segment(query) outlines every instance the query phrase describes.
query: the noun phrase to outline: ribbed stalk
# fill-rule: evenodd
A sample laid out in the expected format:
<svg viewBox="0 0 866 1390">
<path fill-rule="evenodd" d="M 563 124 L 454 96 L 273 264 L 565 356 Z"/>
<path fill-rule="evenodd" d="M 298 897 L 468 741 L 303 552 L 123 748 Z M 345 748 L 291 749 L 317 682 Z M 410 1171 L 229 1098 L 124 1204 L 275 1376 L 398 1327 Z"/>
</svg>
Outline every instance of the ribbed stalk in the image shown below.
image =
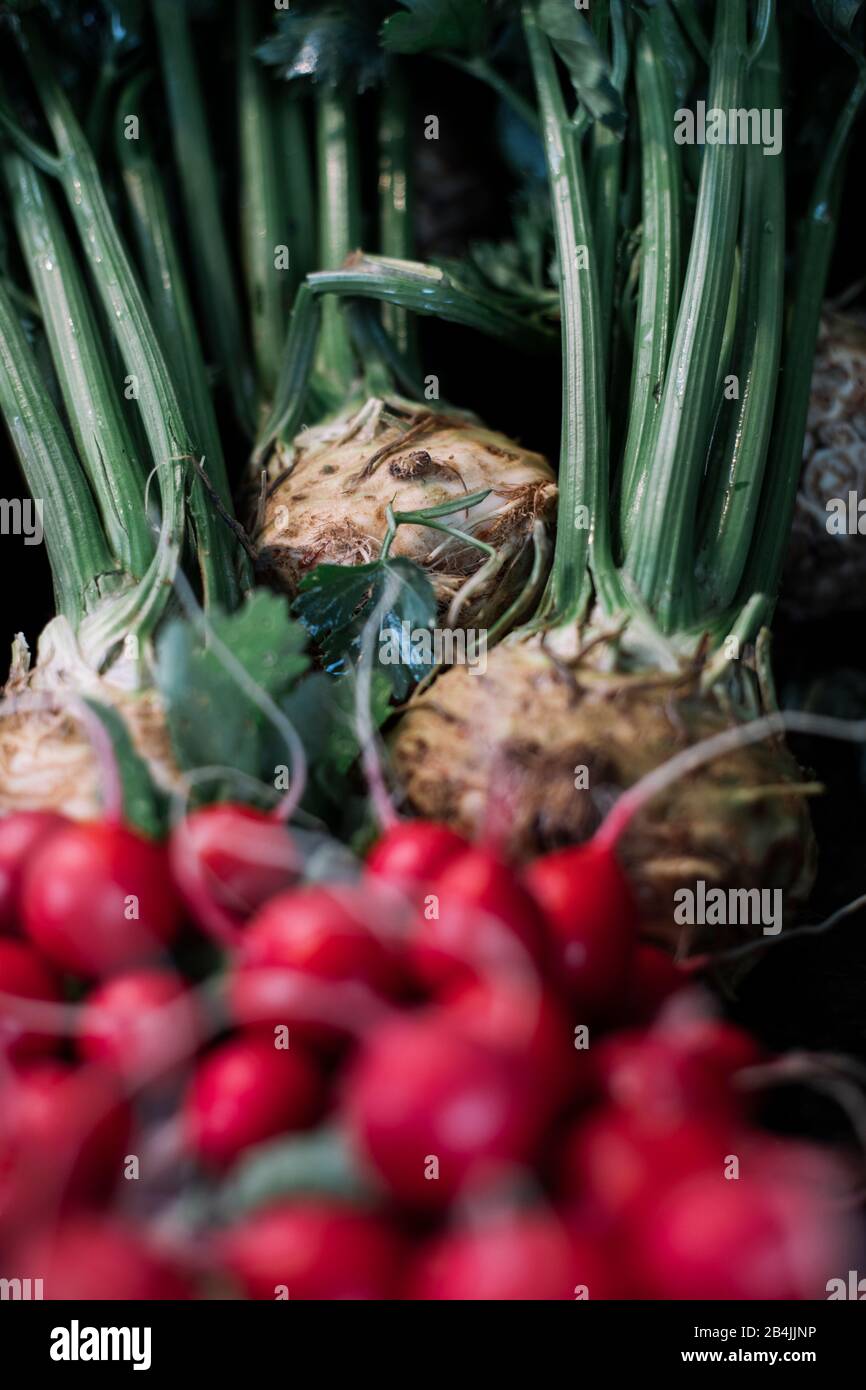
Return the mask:
<svg viewBox="0 0 866 1390">
<path fill-rule="evenodd" d="M 211 136 L 194 50 L 186 5 L 179 0 L 152 0 L 186 220 L 194 250 L 193 263 L 197 277 L 200 307 L 207 329 L 208 343 L 229 386 L 237 419 L 248 435 L 255 433 L 254 380 L 249 366 L 247 340 L 233 266 L 224 229 Z"/>
<path fill-rule="evenodd" d="M 152 559 L 155 543 L 144 511 L 144 471 L 123 412 L 115 380 L 111 379 L 101 336 L 80 271 L 46 178 L 18 155 L 7 155 L 3 165 L 19 240 L 37 296 L 57 378 L 78 453 L 97 501 L 108 543 L 119 564 L 129 574 L 140 579 Z"/>
<path fill-rule="evenodd" d="M 261 463 L 270 447 L 279 436 L 291 440 L 301 424 L 321 328 L 322 306 L 307 282 L 301 286 L 296 297 L 286 341 L 282 354 L 280 370 L 271 412 L 261 429 L 251 461 L 255 465 Z"/>
<path fill-rule="evenodd" d="M 108 320 L 128 373 L 136 383 L 138 405 L 158 475 L 162 502 L 162 530 L 153 582 L 164 586 L 165 572 L 174 572 L 176 548 L 182 544 L 185 522 L 184 479 L 193 474 L 190 462 L 196 447 L 185 422 L 169 366 L 162 350 L 130 259 L 117 229 L 95 161 L 67 100 L 29 30 L 26 47 L 38 91 L 59 152 L 61 181 Z M 197 557 L 206 602 L 231 607 L 237 600 L 237 586 L 225 529 L 207 505 L 196 479 L 194 494 Z M 154 616 L 160 605 L 156 600 L 151 611 Z M 158 596 L 164 606 L 168 594 Z"/>
<path fill-rule="evenodd" d="M 184 409 L 204 454 L 207 473 L 225 505 L 231 505 L 225 462 L 195 316 L 166 199 L 164 179 L 155 163 L 147 140 L 142 133 L 137 140 L 118 139 L 118 152 L 137 246 L 152 315 Z M 128 110 L 136 101 L 128 93 L 139 85 L 137 81 L 121 99 L 122 108 Z"/>
<path fill-rule="evenodd" d="M 57 609 L 75 628 L 121 578 L 104 535 L 97 510 L 79 462 L 48 393 L 7 292 L 0 283 L 0 407 L 32 497 L 41 503 L 43 531 L 53 578 Z"/>
<path fill-rule="evenodd" d="M 757 514 L 773 420 L 781 345 L 784 295 L 784 162 L 782 153 L 766 157 L 761 146 L 751 145 L 747 152 L 742 234 L 741 311 L 736 348 L 730 367 L 738 379 L 739 399 L 733 403 L 716 488 L 709 506 L 698 569 L 708 609 L 723 610 L 734 601 L 744 569 Z M 762 110 L 781 109 L 778 41 L 774 25 L 750 81 L 750 105 Z"/>
<path fill-rule="evenodd" d="M 405 260 L 410 260 L 415 252 L 411 218 L 412 178 L 408 88 L 403 67 L 393 66 L 382 90 L 379 117 L 379 175 L 380 249 L 384 256 Z M 382 313 L 384 325 L 400 353 L 414 363 L 417 351 L 417 339 L 414 322 L 406 310 L 385 303 Z"/>
<path fill-rule="evenodd" d="M 278 170 L 277 105 L 273 82 L 254 55 L 256 36 L 256 11 L 244 0 L 237 0 L 237 16 L 239 127 L 242 250 L 248 301 L 251 314 L 253 349 L 261 396 L 268 400 L 272 399 L 284 339 L 296 268 L 291 263 L 291 251 Z M 277 264 L 278 248 L 284 248 L 290 264 L 280 268 Z"/>
<path fill-rule="evenodd" d="M 688 628 L 695 618 L 694 551 L 697 501 L 708 450 L 710 430 L 718 405 L 714 392 L 734 266 L 744 155 L 743 147 L 733 144 L 708 144 L 703 152 L 701 177 L 686 278 L 652 446 L 645 463 L 646 483 L 626 556 L 626 567 L 664 632 Z M 746 46 L 746 0 L 727 0 L 717 7 L 707 107 L 726 111 L 743 106 Z"/>
<path fill-rule="evenodd" d="M 341 266 L 350 253 L 358 248 L 360 240 L 360 216 L 356 116 L 353 99 L 348 94 L 323 89 L 316 96 L 317 136 L 317 160 L 320 216 L 319 229 L 319 266 L 323 269 L 335 269 Z M 335 400 L 341 400 L 349 390 L 355 373 L 355 362 L 350 337 L 339 304 L 332 300 L 323 306 L 320 346 L 317 362 L 317 374 L 333 391 Z"/>
<path fill-rule="evenodd" d="M 560 82 L 549 42 L 540 29 L 532 4 L 523 4 L 523 22 L 536 87 L 547 164 L 560 276 L 563 372 L 562 427 L 559 476 L 558 529 L 550 588 L 553 619 L 568 620 L 579 612 L 585 596 L 591 529 L 598 524 L 600 509 L 606 509 L 607 431 L 603 342 L 596 265 L 589 249 L 593 244 L 586 184 L 578 138 L 566 112 Z"/>
<path fill-rule="evenodd" d="M 603 333 L 606 373 L 609 373 L 612 335 L 614 285 L 620 226 L 620 187 L 622 172 L 624 142 L 621 134 L 616 134 L 601 122 L 595 122 L 592 129 L 589 182 L 589 197 L 593 215 L 600 305 Z M 625 88 L 628 73 L 629 57 L 624 0 L 612 0 L 610 10 L 613 56 L 611 70 L 613 84 L 622 95 Z"/>
<path fill-rule="evenodd" d="M 648 21 L 636 39 L 635 74 L 641 137 L 642 187 L 642 224 L 639 294 L 635 332 L 628 431 L 621 471 L 619 514 L 622 543 L 627 546 L 633 531 L 636 514 L 641 508 L 648 475 L 643 465 L 660 406 L 661 389 L 676 322 L 681 287 L 683 196 L 681 160 L 674 139 L 674 93 L 661 50 L 661 37 L 657 27 Z"/>
</svg>

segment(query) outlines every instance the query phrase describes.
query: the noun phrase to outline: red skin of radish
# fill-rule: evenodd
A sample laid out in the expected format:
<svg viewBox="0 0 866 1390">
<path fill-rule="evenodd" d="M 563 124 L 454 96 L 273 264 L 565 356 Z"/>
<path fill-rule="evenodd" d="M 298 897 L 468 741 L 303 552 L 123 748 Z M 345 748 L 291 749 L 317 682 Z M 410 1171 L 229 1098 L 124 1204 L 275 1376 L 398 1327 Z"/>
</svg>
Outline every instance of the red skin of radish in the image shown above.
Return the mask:
<svg viewBox="0 0 866 1390">
<path fill-rule="evenodd" d="M 456 984 L 441 997 L 444 1022 L 463 1036 L 502 1053 L 513 1065 L 522 1067 L 539 1093 L 548 1092 L 553 1107 L 591 1092 L 593 1077 L 587 1051 L 575 1049 L 573 1025 L 559 1000 L 546 985 L 510 975 Z"/>
<path fill-rule="evenodd" d="M 203 895 L 216 901 L 237 926 L 267 901 L 297 881 L 300 870 L 298 854 L 285 826 L 261 810 L 241 804 L 219 803 L 190 812 L 172 834 L 169 853 L 175 881 L 192 916 L 199 921 Z M 257 852 L 275 863 L 257 863 L 253 857 Z"/>
<path fill-rule="evenodd" d="M 694 984 L 693 977 L 678 965 L 667 952 L 656 946 L 640 943 L 634 951 L 631 968 L 623 996 L 610 1021 L 622 1026 L 637 1026 L 651 1023 L 667 1000 L 680 991 Z"/>
<path fill-rule="evenodd" d="M 31 853 L 52 834 L 69 823 L 66 817 L 54 812 L 44 811 L 24 811 L 11 814 L 0 820 L 0 934 L 6 933 L 15 935 L 20 932 L 20 895 L 24 867 Z"/>
<path fill-rule="evenodd" d="M 397 1201 L 424 1209 L 442 1210 L 459 1192 L 477 1191 L 530 1164 L 540 1144 L 547 1118 L 546 1102 L 502 1053 L 479 1045 L 444 1025 L 439 1012 L 395 1018 L 383 1024 L 371 1037 L 346 1081 L 345 1112 L 359 1148 Z M 431 1157 L 438 1159 L 438 1177 L 425 1177 Z"/>
<path fill-rule="evenodd" d="M 743 1116 L 744 1102 L 731 1085 L 732 1072 L 726 1056 L 723 1062 L 716 1062 L 710 1053 L 703 1053 L 660 1033 L 623 1032 L 603 1040 L 595 1050 L 595 1069 L 601 1088 L 610 1101 L 631 1113 L 644 1130 L 668 1131 L 690 1119 L 725 1119 L 732 1123 Z"/>
<path fill-rule="evenodd" d="M 731 1080 L 744 1068 L 757 1065 L 766 1059 L 760 1044 L 746 1031 L 722 1019 L 700 1016 L 662 1020 L 655 1034 L 703 1064 L 718 1075 Z"/>
<path fill-rule="evenodd" d="M 80 1014 L 77 1039 L 78 1052 L 85 1061 L 100 1063 L 117 1075 L 143 1082 L 163 1077 L 181 1062 L 194 1055 L 202 1026 L 197 1004 L 180 976 L 171 970 L 149 969 L 118 975 L 96 987 L 87 997 Z"/>
<path fill-rule="evenodd" d="M 60 987 L 54 973 L 30 945 L 20 941 L 0 940 L 0 994 L 57 1004 L 61 998 Z M 17 1061 L 27 1057 L 56 1052 L 59 1040 L 56 1035 L 40 1033 L 29 1027 L 21 1027 L 16 1022 L 13 1007 L 0 1001 L 0 1047 L 5 1046 L 7 1056 Z"/>
<path fill-rule="evenodd" d="M 626 987 L 637 941 L 638 913 L 630 885 L 613 852 L 592 842 L 554 852 L 535 861 L 526 870 L 526 883 L 547 916 L 554 968 L 575 1002 L 596 1018 L 605 1016 L 615 1008 Z"/>
<path fill-rule="evenodd" d="M 58 968 L 83 977 L 102 977 L 131 968 L 159 954 L 173 940 L 180 921 L 181 906 L 169 874 L 166 849 L 119 824 L 106 821 L 72 824 L 54 834 L 30 855 L 25 869 L 22 896 L 22 913 L 26 936 Z M 137 901 L 137 918 L 126 915 L 136 910 L 132 897 Z"/>
<path fill-rule="evenodd" d="M 531 1211 L 493 1220 L 480 1228 L 452 1231 L 422 1247 L 407 1281 L 407 1295 L 410 1299 L 429 1301 L 572 1301 L 577 1297 L 595 1299 L 615 1297 L 618 1288 L 610 1258 L 599 1241 L 572 1230 L 552 1213 Z"/>
<path fill-rule="evenodd" d="M 452 862 L 471 849 L 470 842 L 445 825 L 424 820 L 403 821 L 386 830 L 369 852 L 366 859 L 366 872 L 396 887 L 414 900 L 422 898 L 427 888 Z"/>
<path fill-rule="evenodd" d="M 28 1240 L 20 1246 L 2 1273 L 12 1276 L 15 1271 L 38 1270 L 46 1300 L 106 1301 L 186 1300 L 192 1296 L 189 1283 L 175 1263 L 154 1250 L 142 1234 L 118 1222 L 95 1216 L 81 1216 L 66 1221 L 57 1229 Z"/>
<path fill-rule="evenodd" d="M 261 1023 L 288 1025 L 292 1035 L 320 1045 L 331 1046 L 343 1042 L 352 1033 L 352 1019 L 341 1020 L 340 993 L 329 987 L 348 986 L 359 994 L 359 1009 L 379 1015 L 382 1001 L 399 998 L 405 993 L 406 979 L 390 927 L 388 907 L 367 885 L 314 885 L 278 895 L 259 912 L 245 931 L 230 982 L 230 997 L 235 1020 L 242 1025 Z M 329 1016 L 322 1016 L 316 1001 L 323 998 L 331 1006 Z"/>
<path fill-rule="evenodd" d="M 405 1250 L 400 1237 L 384 1219 L 333 1200 L 296 1202 L 288 1201 L 262 1208 L 228 1231 L 218 1244 L 218 1259 L 250 1299 L 274 1300 L 285 1287 L 291 1300 L 383 1300 L 395 1297 Z"/>
<path fill-rule="evenodd" d="M 435 896 L 438 915 L 428 915 L 427 905 L 420 910 L 410 945 L 410 961 L 419 980 L 436 995 L 450 986 L 506 971 L 533 976 L 544 958 L 545 923 L 537 904 L 508 866 L 489 850 L 474 848 L 449 863 L 430 889 Z"/>
<path fill-rule="evenodd" d="M 653 1193 L 629 1227 L 629 1253 L 639 1297 L 668 1300 L 797 1300 L 826 1298 L 826 1280 L 848 1269 L 844 1225 L 850 1218 L 817 1200 L 807 1186 L 785 1183 L 782 1170 L 774 1177 L 726 1179 L 718 1173 L 702 1173 L 685 1182 Z"/>
<path fill-rule="evenodd" d="M 0 1089 L 0 1230 L 103 1199 L 120 1178 L 130 1132 L 129 1110 L 112 1078 L 96 1067 L 82 1068 L 52 1060 L 27 1063 L 16 1074 L 8 1076 Z"/>
<path fill-rule="evenodd" d="M 318 1118 L 322 1107 L 323 1079 L 311 1059 L 298 1049 L 276 1049 L 273 1037 L 252 1034 L 227 1040 L 201 1060 L 187 1093 L 183 1108 L 183 1127 L 190 1149 L 205 1166 L 219 1170 L 229 1167 L 242 1151 L 287 1131 L 306 1128 Z"/>
<path fill-rule="evenodd" d="M 564 1198 L 585 1201 L 612 1219 L 623 1219 L 643 1204 L 650 1204 L 658 1191 L 672 1184 L 705 1172 L 721 1177 L 728 1154 L 741 1152 L 746 1136 L 733 1126 L 726 1128 L 710 1120 L 685 1120 L 667 1129 L 649 1130 L 629 1111 L 610 1105 L 597 1108 L 571 1128 L 562 1141 L 558 1165 L 559 1188 Z"/>
</svg>

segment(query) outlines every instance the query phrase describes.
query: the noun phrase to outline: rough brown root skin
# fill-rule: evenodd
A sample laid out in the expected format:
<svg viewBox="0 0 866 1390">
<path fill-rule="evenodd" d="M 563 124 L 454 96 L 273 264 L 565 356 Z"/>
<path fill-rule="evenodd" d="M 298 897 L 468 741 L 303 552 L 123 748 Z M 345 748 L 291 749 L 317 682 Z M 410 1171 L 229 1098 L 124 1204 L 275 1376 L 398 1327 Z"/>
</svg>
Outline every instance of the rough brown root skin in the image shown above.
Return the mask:
<svg viewBox="0 0 866 1390">
<path fill-rule="evenodd" d="M 264 577 L 292 595 L 305 575 L 319 564 L 363 564 L 378 557 L 388 528 L 387 509 L 390 504 L 396 512 L 416 511 L 489 489 L 489 497 L 467 510 L 447 516 L 446 523 L 504 552 L 505 562 L 489 580 L 473 587 L 459 616 L 460 626 L 469 626 L 481 617 L 490 623 L 511 603 L 527 572 L 533 526 L 537 519 L 552 525 L 557 494 L 554 476 L 545 459 L 468 417 L 435 414 L 419 404 L 373 399 L 297 436 L 289 462 L 275 460 L 261 527 L 254 539 Z M 464 585 L 486 562 L 482 550 L 424 526 L 400 525 L 390 554 L 408 557 L 426 569 L 444 611 Z"/>
<path fill-rule="evenodd" d="M 409 705 L 390 742 L 394 768 L 410 807 L 420 815 L 444 821 L 473 838 L 491 831 L 518 861 L 588 838 L 615 796 L 679 750 L 730 725 L 731 720 L 712 697 L 699 695 L 695 673 L 634 675 L 601 671 L 588 660 L 555 660 L 541 638 L 507 640 L 490 652 L 485 673 L 454 666 Z M 649 937 L 683 954 L 729 947 L 761 930 L 760 926 L 684 927 L 674 922 L 674 892 L 703 879 L 709 888 L 782 888 L 787 911 L 806 898 L 814 877 L 815 846 L 799 768 L 782 742 L 748 746 L 711 764 L 656 798 L 621 840 L 621 855 L 638 893 Z"/>
<path fill-rule="evenodd" d="M 797 618 L 814 619 L 832 612 L 857 610 L 866 606 L 866 549 L 858 531 L 836 534 L 828 530 L 827 502 L 841 498 L 847 511 L 849 492 L 861 499 L 866 495 L 866 317 L 827 313 L 822 322 L 813 371 L 807 432 L 790 546 L 780 601 L 781 607 Z"/>
<path fill-rule="evenodd" d="M 160 698 L 154 690 L 128 691 L 96 675 L 69 658 L 68 633 L 56 647 L 51 639 L 64 623 L 56 618 L 40 639 L 38 664 L 31 668 L 29 651 L 22 637 L 16 640 L 11 671 L 3 695 L 11 700 L 22 700 L 23 710 L 0 717 L 0 815 L 22 810 L 56 810 L 78 820 L 99 817 L 102 807 L 99 764 L 85 727 L 69 711 L 68 696 L 85 695 L 112 707 L 123 717 L 135 749 L 146 762 L 156 783 L 168 792 L 178 788 L 182 779 L 174 761 Z M 53 707 L 25 709 L 29 698 L 57 699 Z"/>
</svg>

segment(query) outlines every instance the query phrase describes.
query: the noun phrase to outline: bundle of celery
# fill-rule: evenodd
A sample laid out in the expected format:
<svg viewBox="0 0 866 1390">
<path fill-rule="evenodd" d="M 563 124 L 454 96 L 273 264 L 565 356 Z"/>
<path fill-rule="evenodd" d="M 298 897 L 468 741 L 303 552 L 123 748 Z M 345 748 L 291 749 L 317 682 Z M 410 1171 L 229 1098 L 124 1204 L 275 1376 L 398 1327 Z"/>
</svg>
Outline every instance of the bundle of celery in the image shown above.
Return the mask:
<svg viewBox="0 0 866 1390">
<path fill-rule="evenodd" d="M 3 173 L 20 249 L 37 301 L 29 309 L 50 350 L 50 371 L 42 374 L 19 317 L 20 291 L 8 277 L 0 286 L 0 404 L 29 489 L 40 504 L 58 611 L 40 638 L 35 668 L 23 637 L 16 641 L 0 743 L 0 807 L 48 807 L 88 815 L 99 801 L 92 746 L 74 712 L 83 697 L 120 711 L 158 783 L 171 784 L 175 773 L 160 700 L 152 685 L 152 637 L 170 602 L 172 581 L 182 558 L 192 560 L 204 604 L 234 608 L 244 579 L 236 542 L 212 504 L 212 490 L 227 511 L 232 505 L 206 389 L 195 396 L 192 385 L 205 374 L 192 324 L 181 324 L 172 349 L 186 363 L 186 376 L 172 370 L 168 331 L 158 332 L 158 305 L 147 301 L 120 233 L 101 172 L 35 28 L 28 24 L 17 34 L 55 149 L 48 149 L 30 136 L 6 103 L 0 109 L 4 142 Z M 157 198 L 140 207 L 141 234 L 172 263 L 177 258 Z M 54 190 L 64 196 L 77 237 L 72 244 Z M 206 488 L 192 464 L 203 457 L 210 482 Z M 181 313 L 180 286 L 170 281 L 175 311 Z"/>
</svg>

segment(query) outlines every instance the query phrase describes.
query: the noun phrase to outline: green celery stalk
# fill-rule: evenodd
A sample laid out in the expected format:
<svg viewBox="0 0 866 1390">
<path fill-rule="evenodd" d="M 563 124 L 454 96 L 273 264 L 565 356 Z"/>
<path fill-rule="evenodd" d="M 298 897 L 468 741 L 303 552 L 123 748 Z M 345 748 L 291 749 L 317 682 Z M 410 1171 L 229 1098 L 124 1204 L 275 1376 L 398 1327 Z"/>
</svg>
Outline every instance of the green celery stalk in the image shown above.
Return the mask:
<svg viewBox="0 0 866 1390">
<path fill-rule="evenodd" d="M 120 133 L 117 146 L 137 246 L 154 321 L 187 416 L 202 447 L 209 476 L 225 506 L 232 506 L 223 451 L 197 325 L 177 242 L 166 199 L 164 181 L 156 165 L 146 137 L 141 131 L 137 140 L 126 140 Z M 121 97 L 121 109 L 128 110 L 136 104 L 140 82 L 137 78 Z"/>
<path fill-rule="evenodd" d="M 255 429 L 255 393 L 234 269 L 225 233 L 218 190 L 215 160 L 185 0 L 152 0 L 187 225 L 194 250 L 193 263 L 197 277 L 201 311 L 206 325 L 209 344 L 227 383 L 239 424 L 251 436 Z"/>
<path fill-rule="evenodd" d="M 620 532 L 624 546 L 630 541 L 648 477 L 642 466 L 653 432 L 679 304 L 681 281 L 683 213 L 682 167 L 674 137 L 674 93 L 660 48 L 661 38 L 656 27 L 648 21 L 637 38 L 635 53 L 635 73 L 641 134 L 642 183 L 642 231 L 639 294 L 635 332 L 628 431 L 620 476 Z"/>
<path fill-rule="evenodd" d="M 316 95 L 317 139 L 317 159 L 320 215 L 319 230 L 319 266 L 324 269 L 337 269 L 360 244 L 360 218 L 356 116 L 353 99 L 344 93 L 323 89 Z M 350 389 L 355 373 L 355 360 L 350 336 L 339 305 L 333 300 L 323 305 L 320 347 L 317 362 L 317 378 L 332 391 L 335 405 L 343 400 Z"/>
<path fill-rule="evenodd" d="M 744 156 L 742 145 L 707 145 L 704 151 L 692 241 L 676 327 L 652 443 L 642 467 L 645 472 L 642 503 L 636 515 L 626 555 L 626 568 L 663 631 L 686 629 L 695 620 L 694 547 L 697 501 L 705 466 L 711 425 L 716 413 L 715 389 L 734 265 Z M 717 7 L 707 107 L 725 110 L 742 107 L 745 88 L 746 28 L 746 0 L 727 0 Z"/>
<path fill-rule="evenodd" d="M 253 350 L 261 393 L 267 401 L 272 398 L 277 376 L 296 268 L 291 264 L 291 246 L 278 170 L 277 131 L 277 105 L 272 83 L 253 53 L 256 36 L 255 12 L 244 0 L 237 4 L 241 213 L 243 260 L 252 325 Z M 275 261 L 278 246 L 285 246 L 289 256 L 289 267 L 278 270 Z"/>
<path fill-rule="evenodd" d="M 118 397 L 116 382 L 110 377 L 100 332 L 77 263 L 45 177 L 19 155 L 8 155 L 3 164 L 18 235 L 38 300 L 54 366 L 75 443 L 97 501 L 110 548 L 125 571 L 140 579 L 153 556 L 154 542 L 144 509 L 144 472 Z"/>
<path fill-rule="evenodd" d="M 541 30 L 532 4 L 525 3 L 521 14 L 535 82 L 546 155 L 560 275 L 563 375 L 562 428 L 559 477 L 558 529 L 548 599 L 552 621 L 570 622 L 580 614 L 587 598 L 590 527 L 595 529 L 606 510 L 608 429 L 605 399 L 605 369 L 599 292 L 595 260 L 589 249 L 593 243 L 588 197 L 578 134 L 567 114 L 550 44 Z"/>
<path fill-rule="evenodd" d="M 52 572 L 57 610 L 77 629 L 84 616 L 96 609 L 107 592 L 115 588 L 122 578 L 110 550 L 86 479 L 58 414 L 49 395 L 6 289 L 0 282 L 0 406 L 30 492 L 42 504 L 44 536 Z"/>
<path fill-rule="evenodd" d="M 730 366 L 739 379 L 739 400 L 733 403 L 721 466 L 707 514 L 698 568 L 707 607 L 724 611 L 735 599 L 744 570 L 759 507 L 760 493 L 771 435 L 781 349 L 784 296 L 784 155 L 765 157 L 761 146 L 750 146 L 747 157 L 744 197 L 741 315 L 736 352 Z M 774 27 L 753 70 L 753 87 L 749 104 L 763 110 L 781 108 L 781 88 L 777 34 Z"/>
<path fill-rule="evenodd" d="M 381 95 L 379 118 L 379 170 L 380 242 L 382 253 L 387 257 L 411 261 L 414 243 L 411 219 L 412 195 L 412 177 L 408 87 L 403 67 L 396 65 L 391 68 Z M 417 338 L 414 321 L 405 309 L 386 303 L 382 309 L 383 322 L 398 351 L 414 365 L 417 359 Z"/>
<path fill-rule="evenodd" d="M 153 580 L 162 589 L 167 573 L 173 573 L 185 526 L 186 514 L 183 483 L 193 473 L 189 461 L 195 450 L 174 385 L 172 373 L 164 355 L 130 259 L 116 227 L 96 163 L 66 97 L 50 69 L 29 25 L 24 44 L 39 95 L 59 153 L 58 173 L 110 327 L 121 352 L 126 370 L 138 382 L 137 402 L 157 470 L 162 501 L 162 533 Z M 237 602 L 238 590 L 226 530 L 203 501 L 198 485 L 193 490 L 196 532 L 196 553 L 206 602 L 231 607 Z M 164 591 L 155 598 L 150 610 L 153 619 L 168 599 Z"/>
</svg>

